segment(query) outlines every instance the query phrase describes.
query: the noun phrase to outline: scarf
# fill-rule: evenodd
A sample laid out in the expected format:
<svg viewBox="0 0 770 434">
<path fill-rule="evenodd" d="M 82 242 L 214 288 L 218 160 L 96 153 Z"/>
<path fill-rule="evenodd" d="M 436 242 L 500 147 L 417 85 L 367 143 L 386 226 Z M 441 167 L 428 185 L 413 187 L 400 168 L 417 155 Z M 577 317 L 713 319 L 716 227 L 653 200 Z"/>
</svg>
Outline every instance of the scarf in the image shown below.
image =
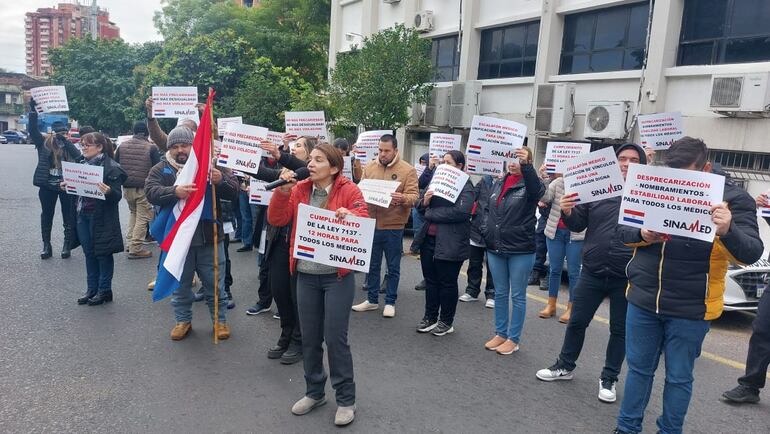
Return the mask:
<svg viewBox="0 0 770 434">
<path fill-rule="evenodd" d="M 497 204 L 498 208 L 506 192 L 519 182 L 522 178 L 522 175 L 509 175 L 505 180 L 501 190 L 500 194 L 497 199 Z"/>
<path fill-rule="evenodd" d="M 175 161 L 171 156 L 169 151 L 168 150 L 165 156 L 165 157 L 168 163 L 178 171 L 181 171 L 185 164 L 181 164 Z"/>
</svg>

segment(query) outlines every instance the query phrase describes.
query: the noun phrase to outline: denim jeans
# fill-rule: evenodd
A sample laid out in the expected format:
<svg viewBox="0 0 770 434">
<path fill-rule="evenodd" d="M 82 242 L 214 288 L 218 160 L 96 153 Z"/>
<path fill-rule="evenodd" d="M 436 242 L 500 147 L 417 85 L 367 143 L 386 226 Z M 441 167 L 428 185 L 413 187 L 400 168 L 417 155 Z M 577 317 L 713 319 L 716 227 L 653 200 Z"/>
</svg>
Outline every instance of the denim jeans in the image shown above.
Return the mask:
<svg viewBox="0 0 770 434">
<path fill-rule="evenodd" d="M 79 214 L 77 218 L 77 232 L 85 257 L 87 281 L 87 294 L 92 296 L 98 293 L 110 293 L 114 269 L 114 261 L 113 254 L 97 256 L 94 251 L 93 229 L 94 223 L 92 215 L 83 214 Z"/>
<path fill-rule="evenodd" d="M 618 418 L 618 428 L 629 433 L 638 433 L 642 431 L 644 413 L 650 397 L 655 374 L 661 354 L 665 354 L 665 382 L 663 392 L 663 411 L 657 422 L 658 431 L 663 434 L 676 434 L 681 433 L 692 394 L 693 370 L 695 360 L 700 356 L 702 343 L 710 325 L 710 321 L 686 319 L 657 314 L 640 308 L 629 302 L 627 311 L 626 346 L 628 372 L 626 380 L 624 396 Z"/>
<path fill-rule="evenodd" d="M 177 322 L 191 322 L 192 318 L 193 293 L 191 288 L 193 276 L 196 272 L 200 278 L 205 300 L 208 306 L 211 318 L 214 319 L 214 276 L 213 245 L 204 245 L 202 246 L 191 246 L 186 257 L 179 288 L 173 292 L 171 303 L 173 307 Z M 225 266 L 224 243 L 218 243 L 218 271 L 219 307 L 218 314 L 219 322 L 226 322 L 225 312 L 227 303 L 224 290 L 225 282 Z"/>
<path fill-rule="evenodd" d="M 412 221 L 412 226 L 413 232 L 415 235 L 418 233 L 424 222 L 422 214 L 420 214 L 416 208 L 411 209 Z"/>
<path fill-rule="evenodd" d="M 379 295 L 382 258 L 384 252 L 387 265 L 387 273 L 385 299 L 385 304 L 394 305 L 396 301 L 400 274 L 400 266 L 403 244 L 403 229 L 399 230 L 386 230 L 376 229 L 374 235 L 371 257 L 371 262 L 366 284 L 368 291 L 368 300 L 370 303 L 377 304 Z"/>
<path fill-rule="evenodd" d="M 573 294 L 574 288 L 579 278 L 581 270 L 583 241 L 570 241 L 570 231 L 566 229 L 557 229 L 553 240 L 546 237 L 547 251 L 550 266 L 549 289 L 549 297 L 557 297 L 561 281 L 564 259 L 567 259 L 569 282 L 568 289 L 569 297 L 569 301 L 573 301 Z"/>
<path fill-rule="evenodd" d="M 256 205 L 249 205 L 249 193 L 242 190 L 239 193 L 239 200 L 240 220 L 238 230 L 239 235 L 244 247 L 254 246 L 254 219 L 256 212 Z M 257 238 L 257 246 L 258 248 L 259 238 Z"/>
<path fill-rule="evenodd" d="M 548 272 L 548 268 L 545 264 L 547 257 L 547 249 L 546 238 L 543 231 L 538 231 L 535 235 L 535 243 L 536 247 L 535 260 L 533 270 L 538 272 L 540 276 L 545 276 Z"/>
<path fill-rule="evenodd" d="M 528 279 L 533 267 L 535 257 L 534 253 L 528 254 L 499 254 L 488 251 L 488 265 L 492 273 L 495 286 L 495 334 L 519 344 L 526 313 L 526 291 Z M 509 310 L 509 295 L 512 306 Z"/>
</svg>

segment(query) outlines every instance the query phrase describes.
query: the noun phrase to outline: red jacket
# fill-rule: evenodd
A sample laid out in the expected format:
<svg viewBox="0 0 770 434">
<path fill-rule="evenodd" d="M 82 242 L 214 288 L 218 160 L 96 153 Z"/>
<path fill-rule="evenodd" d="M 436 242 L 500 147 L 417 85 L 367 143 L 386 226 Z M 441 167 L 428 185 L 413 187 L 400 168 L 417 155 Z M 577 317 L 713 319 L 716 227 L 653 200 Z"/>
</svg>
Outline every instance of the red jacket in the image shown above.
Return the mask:
<svg viewBox="0 0 770 434">
<path fill-rule="evenodd" d="M 299 204 L 309 204 L 313 186 L 311 179 L 301 181 L 288 193 L 276 188 L 269 205 L 267 216 L 269 224 L 278 227 L 284 226 L 292 221 L 292 227 L 290 237 L 290 273 L 294 274 L 296 267 L 296 260 L 293 256 L 294 250 L 294 241 L 296 229 L 296 221 L 295 217 Z M 332 186 L 327 203 L 326 209 L 334 211 L 343 207 L 349 209 L 353 215 L 360 217 L 368 217 L 368 210 L 362 194 L 356 184 L 344 176 L 337 176 Z M 342 277 L 348 274 L 351 270 L 338 268 L 338 276 Z"/>
</svg>

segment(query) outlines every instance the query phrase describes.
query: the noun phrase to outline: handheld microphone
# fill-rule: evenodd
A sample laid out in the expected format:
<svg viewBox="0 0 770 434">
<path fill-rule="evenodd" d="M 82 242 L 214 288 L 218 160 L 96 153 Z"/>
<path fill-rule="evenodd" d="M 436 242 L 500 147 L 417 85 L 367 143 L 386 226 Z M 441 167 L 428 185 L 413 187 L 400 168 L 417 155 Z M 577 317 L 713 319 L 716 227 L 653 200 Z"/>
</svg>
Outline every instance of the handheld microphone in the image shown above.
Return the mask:
<svg viewBox="0 0 770 434">
<path fill-rule="evenodd" d="M 298 181 L 304 180 L 304 179 L 308 178 L 310 174 L 308 169 L 305 167 L 300 167 L 294 174 L 294 178 Z M 269 183 L 264 186 L 265 190 L 269 191 L 289 183 L 289 181 L 282 179 L 277 180 Z"/>
</svg>

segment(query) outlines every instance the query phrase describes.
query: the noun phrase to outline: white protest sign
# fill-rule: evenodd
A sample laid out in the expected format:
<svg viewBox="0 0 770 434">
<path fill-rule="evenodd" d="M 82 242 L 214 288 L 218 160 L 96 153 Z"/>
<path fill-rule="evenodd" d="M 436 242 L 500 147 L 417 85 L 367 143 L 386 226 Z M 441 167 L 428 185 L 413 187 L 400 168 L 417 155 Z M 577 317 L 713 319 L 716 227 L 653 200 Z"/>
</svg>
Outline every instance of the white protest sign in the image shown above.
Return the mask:
<svg viewBox="0 0 770 434">
<path fill-rule="evenodd" d="M 36 111 L 39 113 L 64 112 L 69 111 L 68 102 L 65 87 L 63 86 L 44 86 L 30 89 L 30 93 L 36 104 Z"/>
<path fill-rule="evenodd" d="M 420 163 L 419 160 L 414 164 L 415 169 L 418 179 L 419 179 L 424 172 L 426 168 L 426 166 Z"/>
<path fill-rule="evenodd" d="M 378 157 L 379 149 L 379 141 L 382 136 L 386 134 L 392 134 L 392 131 L 388 130 L 376 130 L 372 131 L 367 131 L 360 134 L 357 139 L 355 146 L 355 150 L 356 158 L 360 160 L 365 164 L 366 164 Z"/>
<path fill-rule="evenodd" d="M 684 137 L 681 112 L 669 112 L 667 113 L 662 113 L 638 116 L 638 123 L 641 145 L 645 147 L 649 147 L 656 150 L 664 150 L 669 148 L 673 142 Z"/>
<path fill-rule="evenodd" d="M 66 192 L 69 194 L 98 199 L 105 200 L 104 194 L 98 189 L 97 184 L 103 182 L 103 166 L 81 164 L 62 161 L 62 177 L 65 184 Z"/>
<path fill-rule="evenodd" d="M 389 207 L 392 199 L 391 194 L 395 192 L 400 185 L 400 181 L 394 181 L 371 179 L 364 179 L 359 182 L 358 186 L 364 197 L 366 203 L 378 206 L 385 208 Z"/>
<path fill-rule="evenodd" d="M 442 158 L 446 153 L 452 150 L 461 150 L 462 135 L 439 133 L 431 133 L 429 143 L 429 153 L 430 157 Z"/>
<path fill-rule="evenodd" d="M 589 203 L 622 195 L 624 181 L 616 155 L 612 147 L 608 147 L 598 151 L 572 158 L 564 162 L 564 174 L 563 172 L 565 194 L 577 193 L 576 199 L 577 203 Z"/>
<path fill-rule="evenodd" d="M 181 125 L 187 120 L 192 120 L 196 125 L 200 125 L 200 114 L 196 106 L 195 110 L 190 110 L 180 115 L 177 119 L 177 126 Z"/>
<path fill-rule="evenodd" d="M 246 124 L 229 124 L 224 134 L 222 142 L 222 148 L 217 161 L 218 165 L 249 173 L 256 174 L 259 168 L 260 160 L 262 153 L 260 146 L 261 141 L 265 139 L 267 135 L 267 129 Z"/>
<path fill-rule="evenodd" d="M 770 206 L 759 206 L 757 209 L 757 216 L 759 217 L 763 217 L 770 218 Z M 765 193 L 766 197 L 770 197 L 770 191 L 767 191 L 769 192 Z"/>
<path fill-rule="evenodd" d="M 152 107 L 153 117 L 158 118 L 189 118 L 194 120 L 198 120 L 198 110 L 196 106 L 198 99 L 197 87 L 193 86 L 183 87 L 164 87 L 156 86 L 152 88 Z"/>
<path fill-rule="evenodd" d="M 285 129 L 287 133 L 302 136 L 316 137 L 322 141 L 328 140 L 328 134 L 326 130 L 325 115 L 323 111 L 316 111 L 312 112 L 285 112 Z"/>
<path fill-rule="evenodd" d="M 509 162 L 515 160 L 515 150 L 521 148 L 528 129 L 525 125 L 513 121 L 477 115 L 473 117 L 472 125 L 467 144 L 467 151 L 468 155 L 489 160 L 496 159 L 502 159 Z"/>
<path fill-rule="evenodd" d="M 221 137 L 223 135 L 229 124 L 242 124 L 243 122 L 242 116 L 235 117 L 217 118 L 217 127 L 218 133 Z"/>
<path fill-rule="evenodd" d="M 283 145 L 283 141 L 284 133 L 271 131 L 268 131 L 266 139 L 272 143 L 278 145 L 279 147 Z"/>
<path fill-rule="evenodd" d="M 639 228 L 712 242 L 717 228 L 712 223 L 710 212 L 711 207 L 723 201 L 724 186 L 725 178 L 720 175 L 698 171 L 637 164 L 631 164 L 628 169 L 626 183 L 617 223 Z"/>
<path fill-rule="evenodd" d="M 590 153 L 591 143 L 569 142 L 547 142 L 547 147 L 545 157 L 546 172 L 551 174 L 564 172 L 564 167 L 562 163 L 574 157 Z"/>
<path fill-rule="evenodd" d="M 369 271 L 371 252 L 376 222 L 375 219 L 358 217 L 349 215 L 343 219 L 337 219 L 334 211 L 314 207 L 300 203 L 298 207 L 293 257 L 299 259 L 350 270 L 365 272 Z"/>
<path fill-rule="evenodd" d="M 433 192 L 435 196 L 441 197 L 455 204 L 469 177 L 469 175 L 461 170 L 447 164 L 442 164 L 437 167 L 427 190 Z"/>
<path fill-rule="evenodd" d="M 269 205 L 273 192 L 265 189 L 266 182 L 258 180 L 252 177 L 250 180 L 249 189 L 249 204 L 266 206 Z"/>
<path fill-rule="evenodd" d="M 121 144 L 130 139 L 134 136 L 130 135 L 118 135 L 116 139 L 116 148 L 120 146 Z"/>
<path fill-rule="evenodd" d="M 497 177 L 502 175 L 504 172 L 505 162 L 499 158 L 495 159 L 486 158 L 470 155 L 466 155 L 466 172 L 470 174 L 483 175 L 489 175 Z"/>
<path fill-rule="evenodd" d="M 342 175 L 351 180 L 353 180 L 353 176 L 352 165 L 353 165 L 352 158 L 351 156 L 344 156 L 343 158 L 344 164 L 342 172 Z"/>
</svg>

